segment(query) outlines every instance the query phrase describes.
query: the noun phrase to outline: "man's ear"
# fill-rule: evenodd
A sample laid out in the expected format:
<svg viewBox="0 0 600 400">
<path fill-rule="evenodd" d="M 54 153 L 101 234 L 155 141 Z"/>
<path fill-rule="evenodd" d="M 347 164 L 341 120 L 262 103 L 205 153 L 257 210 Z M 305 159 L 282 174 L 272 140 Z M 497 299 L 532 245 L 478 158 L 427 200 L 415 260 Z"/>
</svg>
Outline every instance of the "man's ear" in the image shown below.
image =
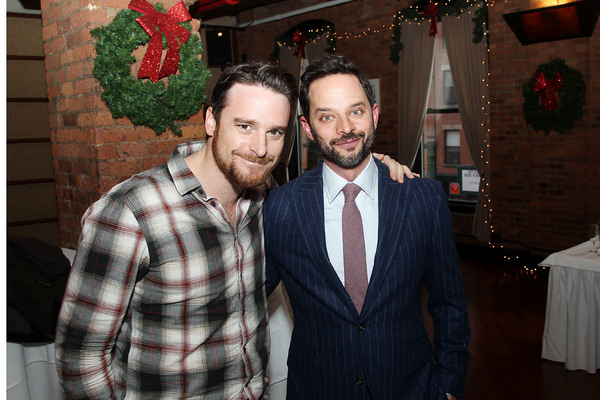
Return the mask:
<svg viewBox="0 0 600 400">
<path fill-rule="evenodd" d="M 206 134 L 209 138 L 213 136 L 216 129 L 217 123 L 216 125 L 216 120 L 213 113 L 213 108 L 209 107 L 206 112 L 205 121 L 205 130 Z"/>
<path fill-rule="evenodd" d="M 308 137 L 311 141 L 314 141 L 315 139 L 313 136 L 311 128 L 309 123 L 306 118 L 302 115 L 301 117 L 300 115 L 300 121 L 302 125 L 304 131 Z"/>
<path fill-rule="evenodd" d="M 372 110 L 373 120 L 374 128 L 376 129 L 377 127 L 379 115 L 379 112 L 378 105 L 375 103 Z"/>
</svg>

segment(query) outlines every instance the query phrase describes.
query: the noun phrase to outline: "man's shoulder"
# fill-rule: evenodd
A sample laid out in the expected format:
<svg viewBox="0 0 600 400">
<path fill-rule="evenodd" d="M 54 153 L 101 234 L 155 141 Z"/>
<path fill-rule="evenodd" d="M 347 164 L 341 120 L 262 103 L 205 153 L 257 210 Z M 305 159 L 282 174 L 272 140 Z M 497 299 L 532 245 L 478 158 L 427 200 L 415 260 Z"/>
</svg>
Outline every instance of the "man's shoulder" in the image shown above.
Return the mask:
<svg viewBox="0 0 600 400">
<path fill-rule="evenodd" d="M 278 195 L 283 195 L 300 190 L 307 185 L 311 185 L 317 183 L 322 180 L 322 169 L 316 168 L 305 172 L 299 176 L 292 180 L 286 183 L 281 186 L 271 188 L 269 194 L 271 197 L 271 192 L 280 194 Z"/>
<path fill-rule="evenodd" d="M 134 175 L 112 187 L 103 197 L 108 197 L 114 199 L 125 199 L 142 195 L 145 190 L 153 190 L 167 182 L 172 185 L 173 181 L 170 175 L 166 164 L 162 164 Z"/>
</svg>

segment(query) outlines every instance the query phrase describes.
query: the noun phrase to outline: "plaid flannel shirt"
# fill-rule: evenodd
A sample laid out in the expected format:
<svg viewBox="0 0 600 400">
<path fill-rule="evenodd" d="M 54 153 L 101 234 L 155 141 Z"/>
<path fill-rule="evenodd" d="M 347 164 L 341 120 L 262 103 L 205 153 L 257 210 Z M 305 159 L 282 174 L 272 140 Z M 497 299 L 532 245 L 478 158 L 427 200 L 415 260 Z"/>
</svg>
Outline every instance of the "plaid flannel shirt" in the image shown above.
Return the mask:
<svg viewBox="0 0 600 400">
<path fill-rule="evenodd" d="M 208 197 L 184 161 L 184 157 L 200 149 L 203 142 L 181 144 L 175 149 L 168 163 L 134 176 L 113 188 L 87 210 L 82 220 L 82 233 L 60 313 L 55 343 L 57 366 L 66 397 L 76 399 L 173 399 L 177 398 L 236 399 L 257 399 L 265 394 L 269 340 L 264 283 L 264 252 L 262 220 L 262 203 L 269 183 L 259 189 L 245 191 L 238 203 L 236 221 L 229 221 L 223 208 L 216 199 Z"/>
</svg>

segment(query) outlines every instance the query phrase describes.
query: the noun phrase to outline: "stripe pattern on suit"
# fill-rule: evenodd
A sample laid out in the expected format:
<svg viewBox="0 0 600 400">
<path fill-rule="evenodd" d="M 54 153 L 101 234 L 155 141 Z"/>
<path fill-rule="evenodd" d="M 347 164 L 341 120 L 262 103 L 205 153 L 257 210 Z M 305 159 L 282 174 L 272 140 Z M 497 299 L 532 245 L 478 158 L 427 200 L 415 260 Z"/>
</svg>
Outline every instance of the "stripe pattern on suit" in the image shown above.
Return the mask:
<svg viewBox="0 0 600 400">
<path fill-rule="evenodd" d="M 387 167 L 376 160 L 379 179 L 379 232 L 374 267 L 362 310 L 359 314 L 329 261 L 325 241 L 322 170 L 322 164 L 286 185 L 271 190 L 264 204 L 265 243 L 267 258 L 267 289 L 269 294 L 281 280 L 286 287 L 294 315 L 294 327 L 288 357 L 288 399 L 345 399 L 446 399 L 446 392 L 458 397 L 463 393 L 468 363 L 467 347 L 470 337 L 465 294 L 446 196 L 438 182 L 419 178 L 408 180 L 403 184 L 391 181 Z M 429 291 L 428 310 L 433 317 L 435 334 L 432 343 L 425 330 L 421 306 L 423 285 Z"/>
</svg>

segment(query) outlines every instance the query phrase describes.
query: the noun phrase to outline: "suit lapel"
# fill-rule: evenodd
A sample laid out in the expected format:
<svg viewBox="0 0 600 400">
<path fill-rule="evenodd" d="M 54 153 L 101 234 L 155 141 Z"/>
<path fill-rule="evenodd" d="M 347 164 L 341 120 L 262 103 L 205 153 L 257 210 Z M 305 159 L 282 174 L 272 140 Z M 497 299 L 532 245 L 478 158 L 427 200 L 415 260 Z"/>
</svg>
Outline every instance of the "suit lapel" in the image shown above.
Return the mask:
<svg viewBox="0 0 600 400">
<path fill-rule="evenodd" d="M 363 312 L 368 310 L 370 304 L 372 303 L 380 289 L 392 265 L 392 262 L 399 248 L 398 243 L 400 242 L 405 226 L 407 207 L 405 205 L 408 192 L 409 183 L 399 184 L 391 180 L 388 169 L 383 167 L 381 163 L 377 162 L 379 170 L 379 186 L 378 190 L 379 208 L 379 217 L 378 240 L 373 270 L 363 308 Z"/>
<path fill-rule="evenodd" d="M 352 302 L 329 260 L 326 245 L 324 222 L 323 188 L 322 173 L 322 162 L 319 166 L 307 172 L 303 181 L 299 186 L 293 201 L 295 206 L 294 209 L 298 223 L 304 228 L 301 230 L 308 249 L 311 249 L 311 254 L 315 266 L 320 271 L 324 278 L 330 282 L 330 286 L 339 297 L 345 300 L 348 306 L 354 307 Z"/>
</svg>

